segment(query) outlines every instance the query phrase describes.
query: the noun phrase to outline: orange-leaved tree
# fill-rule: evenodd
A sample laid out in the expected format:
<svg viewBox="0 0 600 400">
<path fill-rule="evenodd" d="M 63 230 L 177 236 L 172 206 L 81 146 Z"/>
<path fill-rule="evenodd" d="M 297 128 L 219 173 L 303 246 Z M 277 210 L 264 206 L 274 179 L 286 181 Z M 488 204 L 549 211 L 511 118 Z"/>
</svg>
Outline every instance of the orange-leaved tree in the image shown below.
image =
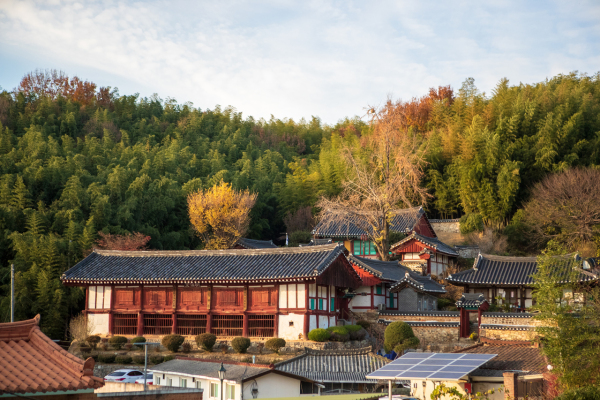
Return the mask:
<svg viewBox="0 0 600 400">
<path fill-rule="evenodd" d="M 188 210 L 191 223 L 199 237 L 203 240 L 206 249 L 226 249 L 230 248 L 247 232 L 250 221 L 250 212 L 256 201 L 257 195 L 249 192 L 249 190 L 234 190 L 229 183 L 222 182 L 206 190 L 200 190 L 188 196 Z"/>
</svg>

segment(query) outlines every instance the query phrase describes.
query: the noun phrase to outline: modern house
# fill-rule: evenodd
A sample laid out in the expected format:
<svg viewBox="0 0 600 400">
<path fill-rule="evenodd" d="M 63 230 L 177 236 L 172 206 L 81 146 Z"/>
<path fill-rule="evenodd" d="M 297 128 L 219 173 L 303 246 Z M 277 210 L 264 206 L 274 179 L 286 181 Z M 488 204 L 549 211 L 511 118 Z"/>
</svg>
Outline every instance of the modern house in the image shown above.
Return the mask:
<svg viewBox="0 0 600 400">
<path fill-rule="evenodd" d="M 184 358 L 179 358 L 159 364 L 150 369 L 154 378 L 154 385 L 187 388 L 203 389 L 203 398 L 209 400 L 236 400 L 260 398 L 294 397 L 303 394 L 315 394 L 319 392 L 305 391 L 319 388 L 314 385 L 313 380 L 276 369 L 272 366 L 239 362 Z M 221 366 L 225 369 L 222 388 L 219 373 Z"/>
<path fill-rule="evenodd" d="M 509 257 L 484 254 L 479 254 L 475 260 L 473 268 L 450 275 L 446 279 L 454 285 L 463 286 L 466 293 L 482 294 L 490 303 L 497 304 L 497 299 L 501 299 L 498 304 L 508 304 L 513 308 L 523 310 L 534 305 L 532 296 L 533 284 L 533 276 L 537 271 L 537 257 Z M 600 271 L 596 266 L 596 259 L 581 260 L 576 256 L 557 257 L 557 268 L 564 272 L 564 267 L 569 271 L 576 270 L 579 283 L 596 282 L 600 277 Z"/>
<path fill-rule="evenodd" d="M 437 297 L 445 293 L 444 287 L 428 276 L 422 276 L 396 261 L 382 261 L 350 255 L 348 259 L 362 280 L 362 286 L 346 294 L 349 304 L 349 309 L 358 312 L 384 308 L 388 310 L 415 311 L 437 310 Z"/>
<path fill-rule="evenodd" d="M 368 233 L 365 229 L 360 227 L 362 224 L 356 219 L 343 222 L 333 222 L 324 217 L 312 231 L 315 239 L 330 239 L 336 242 L 342 242 L 350 254 L 367 258 L 378 258 L 376 247 L 368 238 Z M 419 233 L 420 235 L 435 238 L 436 234 L 430 224 L 422 207 L 415 207 L 402 210 L 395 215 L 390 224 L 390 231 L 409 235 L 413 232 Z"/>
<path fill-rule="evenodd" d="M 346 257 L 344 247 L 339 244 L 319 246 L 246 250 L 184 251 L 118 251 L 96 250 L 61 276 L 64 285 L 85 287 L 86 291 L 85 313 L 94 325 L 96 334 L 133 336 L 140 335 L 164 335 L 174 333 L 184 335 L 196 335 L 207 332 L 223 337 L 281 337 L 287 339 L 297 339 L 317 327 L 326 328 L 336 324 L 345 305 L 341 300 L 343 293 L 362 285 L 361 279 Z"/>
<path fill-rule="evenodd" d="M 70 400 L 88 399 L 94 396 L 94 390 L 105 385 L 102 379 L 93 377 L 94 361 L 91 357 L 84 361 L 67 352 L 42 333 L 39 327 L 40 316 L 38 314 L 34 319 L 10 323 L 0 323 L 0 395 L 4 397 L 27 398 L 51 395 L 52 398 L 58 398 Z"/>
<path fill-rule="evenodd" d="M 454 248 L 442 242 L 435 237 L 424 236 L 416 232 L 414 232 L 400 241 L 390 246 L 392 253 L 401 257 L 400 264 L 422 275 L 426 275 L 431 274 L 439 276 L 443 274 L 449 266 L 456 266 L 459 255 Z"/>
<path fill-rule="evenodd" d="M 365 378 L 368 374 L 386 365 L 390 360 L 372 353 L 371 348 L 364 348 L 360 349 L 336 350 L 319 350 L 305 349 L 304 353 L 298 356 L 279 363 L 275 365 L 275 370 L 301 377 L 307 380 L 302 383 L 301 394 L 320 393 L 338 389 L 365 392 L 373 392 L 378 383 L 376 380 Z"/>
</svg>

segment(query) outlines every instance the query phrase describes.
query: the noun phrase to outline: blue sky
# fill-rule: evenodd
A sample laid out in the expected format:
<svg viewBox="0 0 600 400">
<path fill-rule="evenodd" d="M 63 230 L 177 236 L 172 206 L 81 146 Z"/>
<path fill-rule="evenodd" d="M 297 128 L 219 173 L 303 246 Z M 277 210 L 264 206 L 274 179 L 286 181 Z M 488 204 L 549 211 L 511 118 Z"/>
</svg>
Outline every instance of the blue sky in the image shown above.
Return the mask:
<svg viewBox="0 0 600 400">
<path fill-rule="evenodd" d="M 317 116 L 327 123 L 334 123 L 347 116 L 363 115 L 367 106 L 383 104 L 388 95 L 405 100 L 426 94 L 429 88 L 449 84 L 457 90 L 467 77 L 473 77 L 478 88 L 488 94 L 503 76 L 514 84 L 539 82 L 560 73 L 579 71 L 591 75 L 600 71 L 600 1 L 594 1 L 375 1 L 176 1 L 24 1 L 0 0 L 0 87 L 9 90 L 15 87 L 26 72 L 36 69 L 56 68 L 104 86 L 118 87 L 121 94 L 140 93 L 143 97 L 156 93 L 162 98 L 172 97 L 181 103 L 189 101 L 201 109 L 232 105 L 245 116 L 301 119 Z"/>
</svg>

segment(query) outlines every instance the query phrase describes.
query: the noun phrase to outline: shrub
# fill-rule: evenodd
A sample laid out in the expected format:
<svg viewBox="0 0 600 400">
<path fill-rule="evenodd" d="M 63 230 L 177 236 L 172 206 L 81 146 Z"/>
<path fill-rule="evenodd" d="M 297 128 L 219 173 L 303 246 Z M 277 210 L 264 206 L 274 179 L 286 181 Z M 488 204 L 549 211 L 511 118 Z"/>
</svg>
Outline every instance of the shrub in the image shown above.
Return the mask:
<svg viewBox="0 0 600 400">
<path fill-rule="evenodd" d="M 97 353 L 92 353 L 88 356 L 91 357 L 96 362 L 98 362 L 99 358 L 99 354 Z"/>
<path fill-rule="evenodd" d="M 131 343 L 127 343 L 122 346 L 126 349 L 125 350 L 129 351 L 131 350 L 133 345 Z"/>
<path fill-rule="evenodd" d="M 163 360 L 164 362 L 169 361 L 175 359 L 175 356 L 171 355 L 166 355 L 168 356 L 165 356 Z"/>
<path fill-rule="evenodd" d="M 470 334 L 469 338 L 474 341 L 476 341 L 478 338 L 478 334 L 475 332 L 474 332 Z"/>
<path fill-rule="evenodd" d="M 279 338 L 272 338 L 267 341 L 264 346 L 265 347 L 270 350 L 273 351 L 278 354 L 281 348 L 285 347 L 286 343 L 285 339 Z"/>
<path fill-rule="evenodd" d="M 170 351 L 174 353 L 178 351 L 180 346 L 184 343 L 184 337 L 180 335 L 173 334 L 171 335 L 167 335 L 163 337 L 161 342 L 163 346 L 167 348 Z"/>
<path fill-rule="evenodd" d="M 149 361 L 153 364 L 158 364 L 163 362 L 165 357 L 161 355 L 155 354 L 150 356 L 149 357 Z"/>
<path fill-rule="evenodd" d="M 442 310 L 446 308 L 446 307 L 450 307 L 455 305 L 455 301 L 445 298 L 439 298 L 437 304 L 439 310 Z"/>
<path fill-rule="evenodd" d="M 220 351 L 224 354 L 226 354 L 228 351 L 229 346 L 228 346 L 226 342 L 222 342 L 219 346 Z"/>
<path fill-rule="evenodd" d="M 327 329 L 330 333 L 331 334 L 330 339 L 331 341 L 345 342 L 349 340 L 349 333 L 345 326 L 332 326 Z"/>
<path fill-rule="evenodd" d="M 404 342 L 394 347 L 394 350 L 397 354 L 402 355 L 406 349 L 415 348 L 419 346 L 420 342 L 418 338 L 417 337 L 413 337 L 413 338 L 406 339 Z"/>
<path fill-rule="evenodd" d="M 192 350 L 192 346 L 191 343 L 187 342 L 184 342 L 181 347 L 183 353 L 188 353 Z"/>
<path fill-rule="evenodd" d="M 109 344 L 113 346 L 116 350 L 120 350 L 124 344 L 128 342 L 127 338 L 126 338 L 122 336 L 114 336 L 109 339 Z"/>
<path fill-rule="evenodd" d="M 127 355 L 119 355 L 115 357 L 115 362 L 121 364 L 131 364 L 132 362 L 132 357 Z"/>
<path fill-rule="evenodd" d="M 205 333 L 200 335 L 196 336 L 195 340 L 196 342 L 198 347 L 210 352 L 211 352 L 216 342 L 216 337 L 214 334 L 206 333 Z"/>
<path fill-rule="evenodd" d="M 463 215 L 460 219 L 460 234 L 466 234 L 477 231 L 478 232 L 483 232 L 484 228 L 483 220 L 481 215 L 476 213 L 471 213 Z"/>
<path fill-rule="evenodd" d="M 371 324 L 369 321 L 364 320 L 361 320 L 357 321 L 356 325 L 358 325 L 364 328 L 365 330 L 370 328 Z"/>
<path fill-rule="evenodd" d="M 98 357 L 99 362 L 106 363 L 114 363 L 116 357 L 114 354 L 110 354 L 104 353 L 105 354 L 100 354 Z"/>
<path fill-rule="evenodd" d="M 145 356 L 141 355 L 136 355 L 132 357 L 132 359 L 133 363 L 141 365 L 144 365 L 145 361 Z"/>
<path fill-rule="evenodd" d="M 384 349 L 387 353 L 394 349 L 399 345 L 403 345 L 405 349 L 411 348 L 415 348 L 418 344 L 418 338 L 416 345 L 414 340 L 411 339 L 416 337 L 415 336 L 411 327 L 406 323 L 401 321 L 397 321 L 388 325 L 385 331 L 384 336 Z"/>
<path fill-rule="evenodd" d="M 555 399 L 557 400 L 596 400 L 600 399 L 600 385 L 590 385 L 570 390 L 568 390 Z"/>
<path fill-rule="evenodd" d="M 318 328 L 310 331 L 308 335 L 309 340 L 317 342 L 323 342 L 328 341 L 331 335 L 331 333 L 324 329 Z"/>
<path fill-rule="evenodd" d="M 135 338 L 131 339 L 131 343 L 133 344 L 132 349 L 134 350 L 139 349 L 143 349 L 143 346 L 139 345 L 136 344 L 139 343 L 146 343 L 146 339 L 143 337 L 139 336 L 137 337 L 133 337 Z"/>
<path fill-rule="evenodd" d="M 100 336 L 96 335 L 91 335 L 86 338 L 86 342 L 90 345 L 91 348 L 95 350 L 97 348 L 98 342 L 99 344 L 101 340 Z"/>
<path fill-rule="evenodd" d="M 242 337 L 237 337 L 233 339 L 231 344 L 233 349 L 238 353 L 243 354 L 241 353 L 246 353 L 247 349 L 250 347 L 251 343 L 250 339 Z"/>
<path fill-rule="evenodd" d="M 91 352 L 92 348 L 89 346 L 80 346 L 80 350 L 83 354 Z"/>
<path fill-rule="evenodd" d="M 357 324 L 358 325 L 345 325 L 344 328 L 349 332 L 349 336 L 350 340 L 364 340 L 367 334 L 366 330 L 361 326 Z"/>
<path fill-rule="evenodd" d="M 106 351 L 110 348 L 109 347 L 108 343 L 104 342 L 102 342 L 100 346 L 102 349 L 102 350 Z"/>
<path fill-rule="evenodd" d="M 260 342 L 256 344 L 257 349 L 260 355 L 261 354 L 262 356 L 263 352 L 263 351 L 265 347 L 265 343 L 261 342 Z"/>
</svg>

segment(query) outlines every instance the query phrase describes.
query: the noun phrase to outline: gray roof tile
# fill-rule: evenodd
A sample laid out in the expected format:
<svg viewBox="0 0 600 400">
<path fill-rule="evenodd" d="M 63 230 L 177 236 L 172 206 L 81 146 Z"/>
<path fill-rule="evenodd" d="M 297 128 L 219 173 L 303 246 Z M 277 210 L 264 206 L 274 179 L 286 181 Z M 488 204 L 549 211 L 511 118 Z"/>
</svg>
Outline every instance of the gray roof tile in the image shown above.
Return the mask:
<svg viewBox="0 0 600 400">
<path fill-rule="evenodd" d="M 396 243 L 391 246 L 392 252 L 394 248 L 412 240 L 416 240 L 424 244 L 434 248 L 438 252 L 452 256 L 459 256 L 458 252 L 452 247 L 442 242 L 438 239 L 424 236 L 414 232 L 413 233 L 400 241 Z"/>
<path fill-rule="evenodd" d="M 399 289 L 405 285 L 410 286 L 420 291 L 441 294 L 446 293 L 445 287 L 434 280 L 429 276 L 422 276 L 417 274 L 413 272 L 407 272 L 390 290 L 393 292 L 401 290 Z"/>
<path fill-rule="evenodd" d="M 246 249 L 255 249 L 274 248 L 279 247 L 275 245 L 272 240 L 259 240 L 244 238 L 240 238 L 236 244 Z"/>
</svg>

